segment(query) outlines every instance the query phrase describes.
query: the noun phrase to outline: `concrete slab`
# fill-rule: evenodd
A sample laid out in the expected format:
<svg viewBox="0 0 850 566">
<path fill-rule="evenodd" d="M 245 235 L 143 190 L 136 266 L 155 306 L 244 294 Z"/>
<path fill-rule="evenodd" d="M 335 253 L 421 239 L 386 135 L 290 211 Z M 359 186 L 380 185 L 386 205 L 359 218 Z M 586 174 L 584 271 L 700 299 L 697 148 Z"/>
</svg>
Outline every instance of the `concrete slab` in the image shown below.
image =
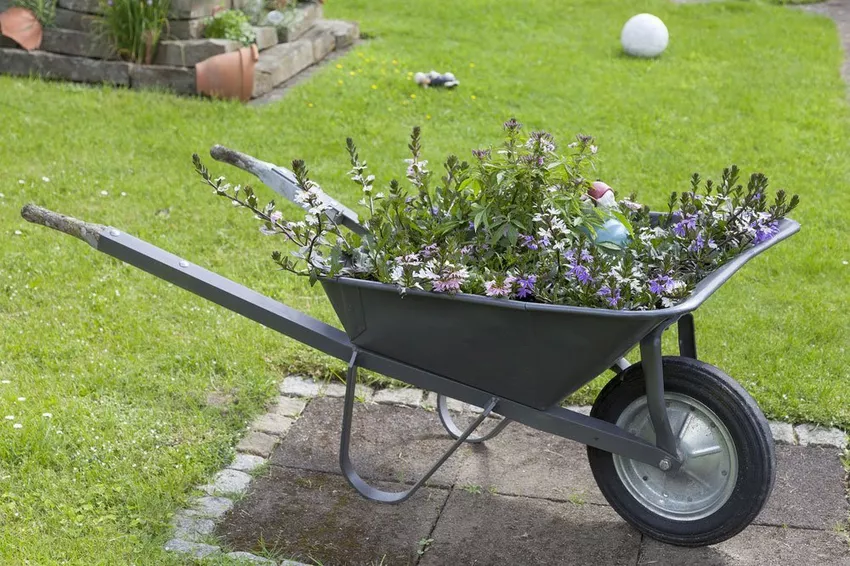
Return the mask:
<svg viewBox="0 0 850 566">
<path fill-rule="evenodd" d="M 638 565 L 669 566 L 689 565 L 694 566 L 782 566 L 792 565 L 847 566 L 850 562 L 850 550 L 839 534 L 831 532 L 786 528 L 752 526 L 735 537 L 717 545 L 700 548 L 686 548 L 667 545 L 645 537 Z"/>
<path fill-rule="evenodd" d="M 359 474 L 365 478 L 396 482 L 411 482 L 423 475 L 452 443 L 434 414 L 410 407 L 356 403 L 354 409 L 351 455 Z M 338 449 L 343 403 L 341 399 L 320 398 L 312 400 L 270 459 L 272 464 L 339 474 Z M 470 447 L 461 447 L 430 480 L 429 484 L 450 486 L 458 475 L 459 463 L 464 454 L 470 453 Z"/>
<path fill-rule="evenodd" d="M 846 523 L 850 509 L 846 501 L 843 482 L 844 474 L 843 466 L 834 448 L 825 448 L 777 445 L 776 450 L 778 463 L 776 481 L 771 498 L 763 511 L 755 520 L 755 524 L 825 529 L 831 529 L 838 523 Z"/>
<path fill-rule="evenodd" d="M 481 445 L 472 446 L 470 457 L 464 459 L 457 484 L 472 484 L 494 489 L 498 493 L 581 502 L 605 503 L 605 499 L 597 488 L 588 464 L 585 446 L 553 435 L 544 433 L 514 422 L 495 438 Z"/>
<path fill-rule="evenodd" d="M 468 493 L 461 490 L 453 490 L 431 537 L 433 541 L 420 562 L 420 566 L 467 565 L 510 566 L 535 564 L 629 566 L 636 564 L 641 540 L 641 534 L 625 524 L 609 507 L 588 504 L 580 505 L 520 497 Z"/>
<path fill-rule="evenodd" d="M 255 480 L 251 495 L 240 501 L 218 528 L 216 533 L 229 548 L 252 552 L 271 549 L 275 555 L 311 564 L 316 563 L 330 565 L 382 563 L 396 565 L 413 565 L 416 561 L 419 540 L 427 537 L 448 495 L 446 490 L 424 488 L 403 505 L 384 505 L 367 501 L 354 492 L 342 477 L 329 474 L 273 467 L 269 476 Z M 401 485 L 381 484 L 384 489 L 403 489 Z"/>
</svg>

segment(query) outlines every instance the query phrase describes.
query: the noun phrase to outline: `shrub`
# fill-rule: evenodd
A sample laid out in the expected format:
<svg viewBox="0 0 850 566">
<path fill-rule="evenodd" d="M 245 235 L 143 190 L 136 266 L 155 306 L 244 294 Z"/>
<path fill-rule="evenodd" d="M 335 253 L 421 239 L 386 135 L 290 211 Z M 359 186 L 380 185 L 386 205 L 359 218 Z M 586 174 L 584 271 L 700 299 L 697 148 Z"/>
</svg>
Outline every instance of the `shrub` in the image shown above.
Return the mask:
<svg viewBox="0 0 850 566">
<path fill-rule="evenodd" d="M 362 237 L 344 231 L 325 213 L 332 209 L 300 160 L 292 164 L 301 191 L 296 200 L 309 211 L 301 222 L 285 222 L 273 201 L 262 207 L 251 187 L 230 187 L 223 178 L 213 179 L 195 155 L 195 167 L 216 194 L 250 210 L 261 220 L 263 233 L 282 236 L 296 248 L 288 256 L 276 251 L 272 257 L 283 269 L 312 278 L 344 276 L 395 284 L 403 291 L 411 288 L 450 294 L 462 292 L 527 301 L 618 309 L 640 310 L 670 307 L 688 295 L 702 278 L 746 248 L 772 238 L 778 231 L 778 221 L 797 206 L 798 196 L 788 197 L 780 190 L 769 205 L 765 175 L 753 173 L 745 187 L 738 183 L 740 173 L 735 165 L 724 170 L 719 184 L 693 176 L 688 190 L 670 195 L 667 213 L 655 218 L 633 195 L 617 202 L 607 184 L 591 181 L 597 148 L 592 137 L 579 135 L 559 154 L 553 135 L 539 131 L 523 137 L 520 124 L 512 119 L 505 123 L 505 142 L 499 147 L 474 150 L 472 164 L 449 155 L 441 177 L 435 177 L 422 157 L 419 128 L 413 129 L 406 175 L 412 194 L 393 179 L 385 192 L 375 192 L 374 179 L 349 138 L 350 177 L 362 190 L 368 234 Z"/>
<path fill-rule="evenodd" d="M 250 45 L 256 42 L 256 35 L 246 15 L 239 10 L 222 10 L 217 12 L 211 17 L 206 20 L 204 33 L 207 38 L 227 39 L 229 40 L 238 41 L 244 45 Z"/>
<path fill-rule="evenodd" d="M 170 7 L 170 0 L 107 0 L 103 5 L 103 15 L 97 20 L 98 26 L 122 58 L 138 63 L 152 64 L 163 30 L 167 25 L 167 18 Z"/>
<path fill-rule="evenodd" d="M 56 0 L 14 0 L 13 5 L 19 7 L 27 9 L 33 12 L 36 17 L 43 27 L 51 27 L 55 21 Z"/>
</svg>

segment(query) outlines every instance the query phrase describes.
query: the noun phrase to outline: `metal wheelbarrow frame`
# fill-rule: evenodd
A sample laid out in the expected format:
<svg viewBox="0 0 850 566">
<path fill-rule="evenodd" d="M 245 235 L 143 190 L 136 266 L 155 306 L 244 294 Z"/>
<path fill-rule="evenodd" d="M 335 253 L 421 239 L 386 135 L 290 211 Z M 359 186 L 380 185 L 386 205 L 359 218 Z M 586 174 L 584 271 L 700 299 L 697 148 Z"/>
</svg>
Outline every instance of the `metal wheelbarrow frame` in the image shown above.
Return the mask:
<svg viewBox="0 0 850 566">
<path fill-rule="evenodd" d="M 479 442 L 497 435 L 511 420 L 665 471 L 678 469 L 683 463 L 666 409 L 661 344 L 662 331 L 676 323 L 681 357 L 697 358 L 693 311 L 749 260 L 798 231 L 800 225 L 789 219 L 781 220 L 776 237 L 748 249 L 703 279 L 688 298 L 671 308 L 648 311 L 622 311 L 538 304 L 468 295 L 449 296 L 412 290 L 401 297 L 394 285 L 344 278 L 320 280 L 347 332 L 320 321 L 115 228 L 84 222 L 29 204 L 22 211 L 23 218 L 78 237 L 92 247 L 316 349 L 348 363 L 339 456 L 340 467 L 349 484 L 366 498 L 383 503 L 398 503 L 410 498 L 465 441 Z M 356 471 L 350 457 L 350 438 L 358 368 L 370 370 L 438 394 L 438 412 L 445 427 L 456 440 L 441 457 L 413 486 L 400 492 L 388 492 L 369 485 Z M 645 378 L 647 406 L 656 438 L 654 444 L 613 424 L 558 406 L 562 399 L 609 368 L 620 373 L 630 365 L 622 356 L 638 344 Z M 498 374 L 489 366 L 480 369 L 482 345 L 475 337 L 503 319 L 507 325 L 545 325 L 541 334 L 552 334 L 554 338 L 530 354 L 519 349 L 519 363 Z M 293 202 L 299 188 L 290 171 L 216 145 L 211 152 L 213 157 L 251 172 L 276 191 Z M 452 398 L 484 409 L 464 431 L 454 425 L 445 398 Z M 328 197 L 335 221 L 361 234 L 367 230 L 358 223 L 356 214 Z M 588 349 L 587 332 L 595 336 L 613 332 L 617 335 L 609 348 Z M 504 419 L 484 436 L 473 435 L 490 414 L 500 414 Z M 554 362 L 565 357 L 565 350 L 558 344 L 571 342 L 565 349 L 577 367 L 569 368 Z M 516 378 L 523 364 L 532 365 L 531 381 Z M 468 350 L 468 358 L 456 352 L 451 360 L 451 345 L 459 342 Z M 437 334 L 424 347 L 415 345 L 426 333 Z M 393 338 L 405 324 L 411 327 L 406 338 Z M 551 375 L 535 376 L 543 367 Z M 498 338 L 494 350 L 506 347 Z M 421 313 L 431 310 L 431 318 Z"/>
</svg>

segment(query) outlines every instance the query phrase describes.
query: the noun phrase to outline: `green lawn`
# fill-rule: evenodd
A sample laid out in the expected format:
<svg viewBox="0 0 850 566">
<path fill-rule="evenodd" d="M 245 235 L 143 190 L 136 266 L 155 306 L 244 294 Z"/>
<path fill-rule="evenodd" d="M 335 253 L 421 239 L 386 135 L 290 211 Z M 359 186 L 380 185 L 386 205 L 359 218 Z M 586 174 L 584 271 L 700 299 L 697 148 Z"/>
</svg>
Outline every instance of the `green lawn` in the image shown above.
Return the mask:
<svg viewBox="0 0 850 566">
<path fill-rule="evenodd" d="M 514 115 L 530 128 L 546 128 L 563 139 L 579 131 L 596 135 L 601 149 L 601 177 L 623 193 L 636 189 L 644 201 L 660 207 L 669 191 L 685 189 L 691 172 L 715 175 L 729 163 L 767 173 L 776 185 L 801 194 L 804 203 L 794 214 L 804 231 L 751 264 L 697 313 L 700 355 L 740 380 L 772 418 L 850 426 L 850 380 L 847 367 L 850 274 L 847 218 L 850 213 L 850 115 L 838 71 L 842 55 L 832 21 L 797 11 L 758 3 L 675 5 L 670 2 L 503 0 L 405 2 L 351 0 L 328 3 L 329 17 L 357 19 L 372 39 L 321 70 L 275 105 L 260 108 L 135 92 L 0 77 L 0 413 L 15 417 L 0 424 L 0 564 L 167 564 L 176 559 L 161 552 L 171 515 L 191 490 L 230 458 L 233 444 L 287 371 L 303 371 L 327 377 L 340 368 L 331 360 L 52 231 L 24 223 L 19 208 L 30 201 L 91 221 L 114 225 L 331 323 L 335 316 L 318 288 L 274 270 L 268 256 L 274 243 L 257 234 L 255 220 L 226 206 L 198 183 L 190 157 L 218 142 L 279 163 L 303 157 L 326 190 L 355 207 L 356 187 L 346 180 L 345 136 L 353 136 L 381 182 L 403 175 L 407 136 L 413 124 L 423 125 L 426 155 L 433 165 L 452 151 L 466 157 L 469 149 L 499 140 L 502 120 Z M 658 14 L 670 28 L 671 46 L 659 61 L 631 60 L 618 53 L 619 28 L 628 17 L 643 10 Z M 432 69 L 454 71 L 462 83 L 456 91 L 419 90 L 408 75 Z M 597 383 L 576 400 L 591 401 Z M 227 402 L 209 404 L 210 392 Z"/>
</svg>

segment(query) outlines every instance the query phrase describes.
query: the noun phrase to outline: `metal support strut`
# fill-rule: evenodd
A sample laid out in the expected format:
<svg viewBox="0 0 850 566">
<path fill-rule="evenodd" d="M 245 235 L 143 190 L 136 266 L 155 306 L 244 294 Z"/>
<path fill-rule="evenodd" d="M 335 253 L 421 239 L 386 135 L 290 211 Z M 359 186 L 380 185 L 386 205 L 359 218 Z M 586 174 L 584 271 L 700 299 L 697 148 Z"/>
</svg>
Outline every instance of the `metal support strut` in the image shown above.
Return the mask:
<svg viewBox="0 0 850 566">
<path fill-rule="evenodd" d="M 656 438 L 656 445 L 661 449 L 673 455 L 677 454 L 677 440 L 674 434 L 668 417 L 664 395 L 663 366 L 661 344 L 661 336 L 665 327 L 659 326 L 640 341 L 641 362 L 644 374 L 648 409 Z M 658 466 L 665 471 L 677 463 L 666 459 Z"/>
<path fill-rule="evenodd" d="M 493 410 L 500 399 L 494 396 L 490 398 L 483 411 L 478 417 L 458 438 L 436 463 L 408 490 L 397 492 L 390 492 L 378 489 L 370 485 L 360 477 L 354 468 L 349 455 L 351 429 L 356 381 L 358 372 L 357 360 L 358 352 L 355 348 L 351 357 L 347 374 L 342 428 L 340 440 L 340 467 L 349 484 L 365 498 L 382 503 L 401 503 L 411 497 L 443 464 L 464 442 L 477 428 Z"/>
<path fill-rule="evenodd" d="M 692 313 L 688 313 L 679 318 L 677 325 L 680 356 L 697 359 L 697 355 L 695 335 L 694 317 Z"/>
</svg>

